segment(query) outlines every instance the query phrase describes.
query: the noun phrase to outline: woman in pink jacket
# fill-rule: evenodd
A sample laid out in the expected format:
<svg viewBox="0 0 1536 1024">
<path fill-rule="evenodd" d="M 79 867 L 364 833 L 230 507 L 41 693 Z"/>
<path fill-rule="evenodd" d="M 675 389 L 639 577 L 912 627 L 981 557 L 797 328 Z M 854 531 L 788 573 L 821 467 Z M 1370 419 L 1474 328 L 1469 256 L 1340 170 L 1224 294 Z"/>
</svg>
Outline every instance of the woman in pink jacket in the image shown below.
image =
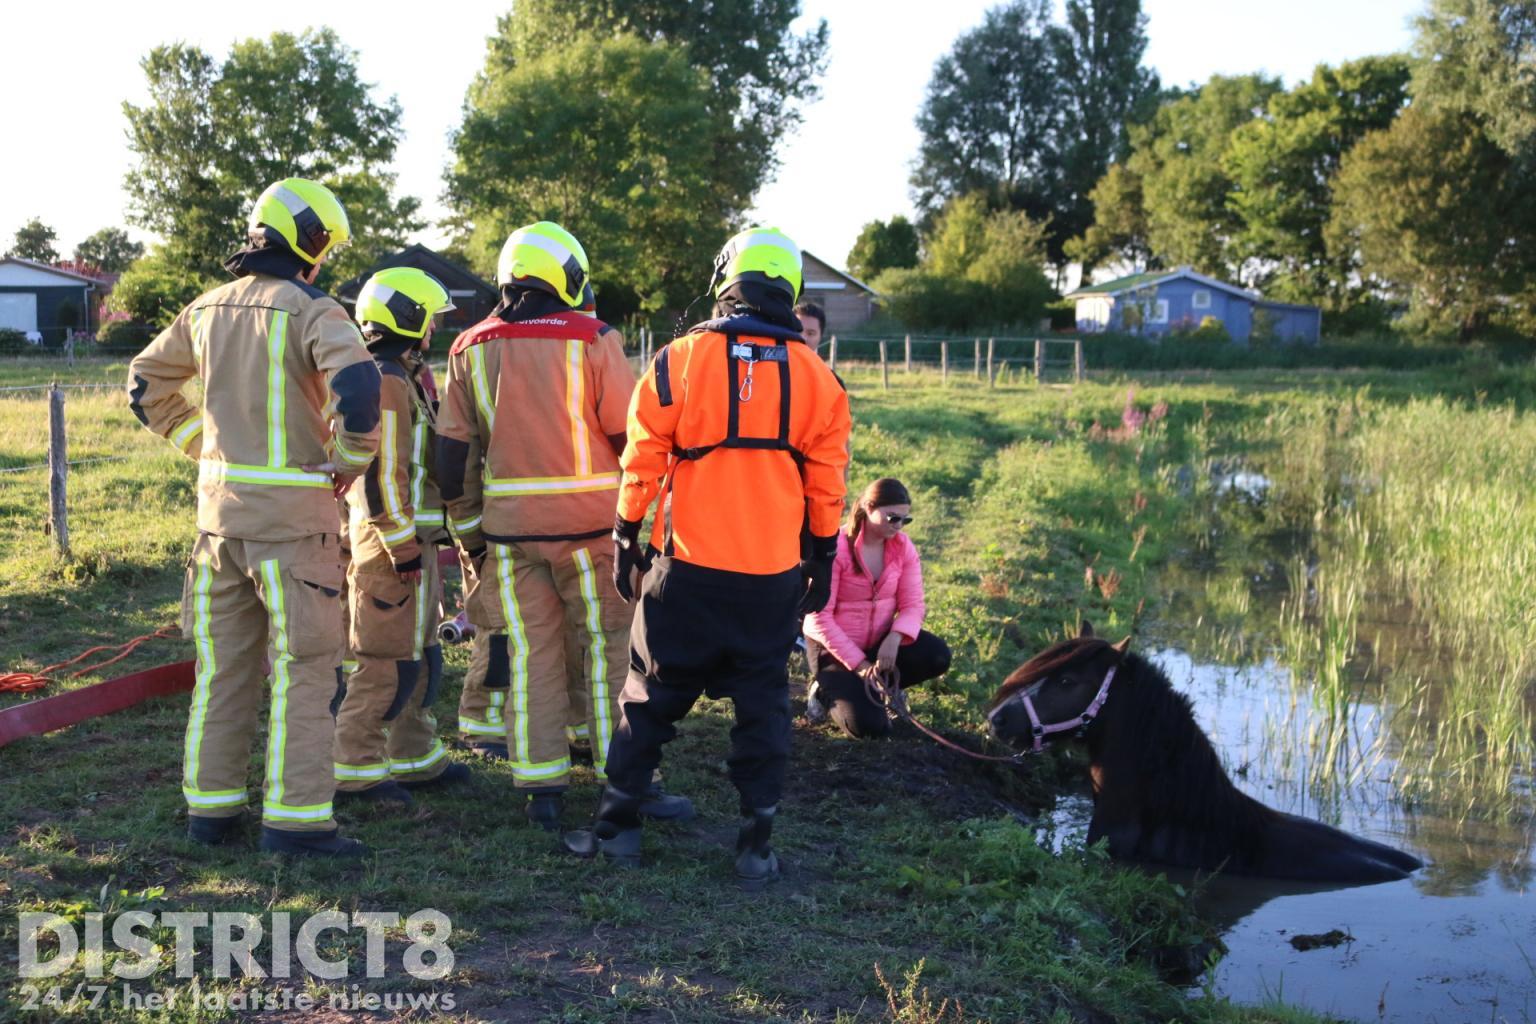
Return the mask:
<svg viewBox="0 0 1536 1024">
<path fill-rule="evenodd" d="M 855 506 L 845 530 L 839 534 L 829 601 L 823 610 L 807 616 L 804 623 L 808 657 L 813 675 L 806 713 L 813 722 L 829 716 L 849 735 L 857 738 L 888 735 L 891 726 L 886 711 L 867 694 L 866 678 L 877 677 L 902 688 L 925 682 L 948 671 L 951 651 L 942 639 L 922 629 L 925 607 L 920 561 L 916 547 L 902 528 L 912 521 L 910 497 L 905 487 L 896 479 L 882 478 L 871 483 Z"/>
</svg>

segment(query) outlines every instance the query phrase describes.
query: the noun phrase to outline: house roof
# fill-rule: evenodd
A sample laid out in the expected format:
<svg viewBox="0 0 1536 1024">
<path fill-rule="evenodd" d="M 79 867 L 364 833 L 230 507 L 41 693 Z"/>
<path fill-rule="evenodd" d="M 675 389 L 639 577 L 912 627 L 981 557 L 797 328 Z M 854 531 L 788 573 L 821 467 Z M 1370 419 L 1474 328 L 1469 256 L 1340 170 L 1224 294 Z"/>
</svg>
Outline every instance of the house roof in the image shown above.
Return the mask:
<svg viewBox="0 0 1536 1024">
<path fill-rule="evenodd" d="M 1262 301 L 1258 294 L 1194 271 L 1191 267 L 1182 266 L 1169 271 L 1154 271 L 1131 275 L 1095 285 L 1079 288 L 1065 297 L 1076 298 L 1099 295 L 1111 297 L 1148 287 L 1154 287 L 1165 282 L 1178 279 L 1189 279 L 1213 288 L 1253 301 Z"/>
<path fill-rule="evenodd" d="M 18 257 L 10 256 L 0 257 L 0 265 L 11 264 L 93 285 L 100 283 L 100 279 L 48 264 Z"/>
<path fill-rule="evenodd" d="M 497 288 L 474 273 L 422 244 L 417 243 L 383 258 L 367 271 L 341 284 L 336 290 L 337 299 L 349 303 L 353 302 L 363 285 L 372 274 L 390 267 L 409 266 L 424 270 L 436 277 L 452 292 L 456 288 L 473 288 L 494 296 L 498 294 Z"/>
<path fill-rule="evenodd" d="M 860 280 L 826 261 L 805 250 L 802 250 L 802 259 L 813 261 L 821 267 L 855 286 L 859 289 L 874 296 L 878 294 L 875 290 Z"/>
</svg>

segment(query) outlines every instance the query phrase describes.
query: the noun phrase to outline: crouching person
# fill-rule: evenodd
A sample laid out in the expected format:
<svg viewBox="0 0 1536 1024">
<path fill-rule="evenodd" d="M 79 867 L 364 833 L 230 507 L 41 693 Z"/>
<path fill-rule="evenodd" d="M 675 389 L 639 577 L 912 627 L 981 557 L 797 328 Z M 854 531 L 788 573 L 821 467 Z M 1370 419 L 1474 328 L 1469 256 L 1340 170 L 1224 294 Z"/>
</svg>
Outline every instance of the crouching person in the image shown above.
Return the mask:
<svg viewBox="0 0 1536 1024">
<path fill-rule="evenodd" d="M 436 554 L 438 543 L 446 540 L 443 511 L 429 472 L 435 412 L 424 356 L 431 339 L 433 315 L 452 308 L 446 289 L 428 274 L 413 268 L 390 268 L 373 275 L 359 293 L 355 312 L 382 379 L 379 453 L 362 480 L 349 494 L 352 559 L 348 574 L 350 645 L 355 667 L 347 678 L 337 716 L 333 762 L 339 800 L 410 805 L 410 787 L 461 781 L 470 775 L 468 767 L 450 762 L 430 710 L 442 681 L 442 655 L 437 639 L 441 593 Z"/>
</svg>

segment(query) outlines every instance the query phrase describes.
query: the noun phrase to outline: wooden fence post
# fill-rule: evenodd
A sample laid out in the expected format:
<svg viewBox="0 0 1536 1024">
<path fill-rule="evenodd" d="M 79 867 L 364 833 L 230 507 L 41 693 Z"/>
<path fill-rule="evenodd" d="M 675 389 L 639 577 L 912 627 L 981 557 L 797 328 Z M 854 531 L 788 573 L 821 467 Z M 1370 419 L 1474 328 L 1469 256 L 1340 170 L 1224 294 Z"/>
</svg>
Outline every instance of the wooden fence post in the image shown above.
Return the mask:
<svg viewBox="0 0 1536 1024">
<path fill-rule="evenodd" d="M 835 372 L 837 368 L 838 346 L 837 336 L 835 334 L 830 336 L 829 343 L 829 367 Z"/>
<path fill-rule="evenodd" d="M 879 340 L 879 350 L 882 386 L 883 390 L 889 390 L 889 378 L 887 354 L 887 341 Z"/>
<path fill-rule="evenodd" d="M 994 366 L 995 344 L 995 338 L 989 337 L 987 345 L 986 367 L 989 386 L 994 382 Z"/>
<path fill-rule="evenodd" d="M 981 379 L 982 374 L 981 353 L 981 343 L 979 338 L 973 340 L 973 374 L 977 379 Z"/>
<path fill-rule="evenodd" d="M 949 343 L 946 339 L 941 342 L 941 384 L 947 385 L 947 381 L 949 366 Z"/>
<path fill-rule="evenodd" d="M 1085 375 L 1085 365 L 1082 339 L 1074 339 L 1074 361 L 1075 381 L 1079 383 L 1083 382 Z"/>
<path fill-rule="evenodd" d="M 905 354 L 905 372 L 912 373 L 912 346 L 910 333 L 904 338 Z"/>
<path fill-rule="evenodd" d="M 1039 338 L 1035 339 L 1034 360 L 1034 370 L 1037 383 L 1042 383 L 1045 362 L 1044 341 Z"/>
<path fill-rule="evenodd" d="M 67 472 L 68 468 L 64 408 L 64 394 L 55 382 L 49 389 L 49 471 L 50 527 L 57 553 L 66 558 L 70 556 L 70 548 L 67 518 Z"/>
</svg>

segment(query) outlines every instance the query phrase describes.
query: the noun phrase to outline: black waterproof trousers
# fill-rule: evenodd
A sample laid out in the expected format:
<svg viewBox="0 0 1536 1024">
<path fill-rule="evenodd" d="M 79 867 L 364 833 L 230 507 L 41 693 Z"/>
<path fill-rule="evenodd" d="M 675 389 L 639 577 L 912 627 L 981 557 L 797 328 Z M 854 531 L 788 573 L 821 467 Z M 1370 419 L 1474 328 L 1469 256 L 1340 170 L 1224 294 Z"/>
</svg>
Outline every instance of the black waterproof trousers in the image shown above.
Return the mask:
<svg viewBox="0 0 1536 1024">
<path fill-rule="evenodd" d="M 838 659 L 814 641 L 807 640 L 807 656 L 815 682 L 821 690 L 820 698 L 830 717 L 847 735 L 856 738 L 886 736 L 892 731 L 888 712 L 870 697 L 864 679 L 844 666 Z M 899 648 L 896 660 L 902 690 L 921 684 L 948 672 L 952 654 L 944 640 L 925 630 L 921 630 L 914 641 Z M 875 651 L 865 653 L 873 660 Z"/>
<path fill-rule="evenodd" d="M 606 772 L 610 786 L 632 795 L 644 793 L 661 761 L 661 748 L 676 736 L 675 723 L 684 717 L 701 695 L 732 699 L 735 715 L 728 766 L 731 778 L 740 793 L 743 812 L 778 804 L 787 768 L 790 727 L 787 664 L 799 628 L 796 607 L 805 585 L 799 568 L 775 575 L 750 575 L 703 567 L 659 556 L 644 577 L 631 634 L 630 670 L 619 700 L 620 719 L 608 749 Z"/>
</svg>

